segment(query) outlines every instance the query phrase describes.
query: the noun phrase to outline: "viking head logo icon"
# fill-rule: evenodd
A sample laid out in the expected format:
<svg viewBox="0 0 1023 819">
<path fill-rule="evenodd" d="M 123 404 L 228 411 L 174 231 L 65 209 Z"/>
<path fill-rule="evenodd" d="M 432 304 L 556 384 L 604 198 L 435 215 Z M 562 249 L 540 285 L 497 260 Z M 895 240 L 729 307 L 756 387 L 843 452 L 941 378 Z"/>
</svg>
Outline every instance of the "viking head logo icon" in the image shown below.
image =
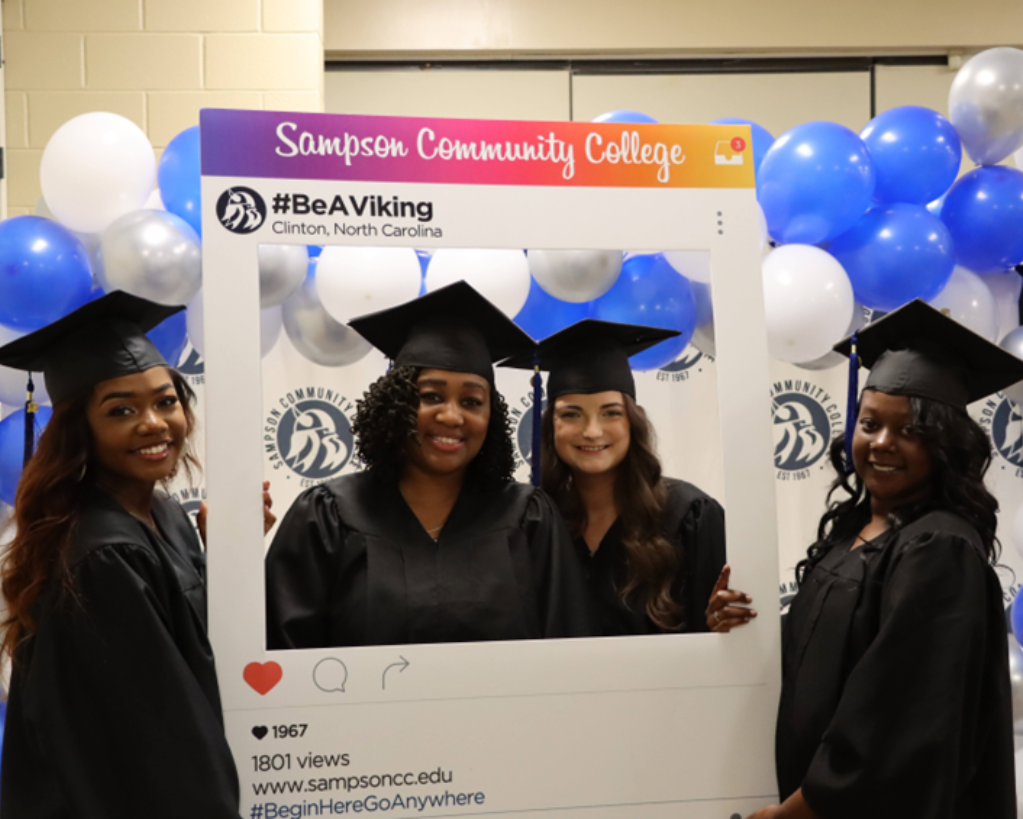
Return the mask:
<svg viewBox="0 0 1023 819">
<path fill-rule="evenodd" d="M 811 466 L 826 452 L 829 439 L 829 427 L 826 413 L 815 401 L 796 392 L 776 397 L 774 404 L 775 465 L 778 469 L 797 470 Z"/>
<path fill-rule="evenodd" d="M 1007 398 L 1003 398 L 995 410 L 991 431 L 993 442 L 1000 455 L 1016 467 L 1023 466 L 1023 415 L 1015 404 Z"/>
<path fill-rule="evenodd" d="M 339 472 L 349 460 L 352 449 L 352 438 L 348 421 L 337 407 L 326 401 L 304 401 L 296 406 L 289 415 L 290 423 L 282 424 L 279 433 L 280 452 L 284 460 L 295 472 L 304 477 L 317 479 L 329 477 Z"/>
<path fill-rule="evenodd" d="M 239 186 L 225 190 L 218 199 L 216 211 L 221 224 L 227 229 L 233 232 L 243 234 L 250 233 L 258 229 L 266 219 L 266 205 L 259 193 L 249 188 Z"/>
</svg>

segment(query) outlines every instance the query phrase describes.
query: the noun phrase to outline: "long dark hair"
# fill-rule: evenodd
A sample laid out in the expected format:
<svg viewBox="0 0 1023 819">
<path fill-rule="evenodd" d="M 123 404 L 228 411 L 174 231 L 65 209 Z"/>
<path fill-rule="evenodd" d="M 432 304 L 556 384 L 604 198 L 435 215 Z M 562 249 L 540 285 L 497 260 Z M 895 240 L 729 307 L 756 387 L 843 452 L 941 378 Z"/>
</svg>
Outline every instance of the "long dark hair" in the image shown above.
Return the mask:
<svg viewBox="0 0 1023 819">
<path fill-rule="evenodd" d="M 926 398 L 908 397 L 911 419 L 915 433 L 920 436 L 932 466 L 932 493 L 926 500 L 893 514 L 892 528 L 897 529 L 914 518 L 922 508 L 946 510 L 968 521 L 978 530 L 988 562 L 994 563 L 1000 553 L 996 534 L 998 502 L 982 481 L 991 461 L 990 443 L 982 429 L 964 410 Z M 829 458 L 838 475 L 828 494 L 828 508 L 818 525 L 818 541 L 809 548 L 806 558 L 796 566 L 797 577 L 800 583 L 808 571 L 837 543 L 854 536 L 870 521 L 870 496 L 856 472 L 845 474 L 844 439 L 836 438 L 830 446 Z M 839 490 L 848 497 L 832 500 Z"/>
<path fill-rule="evenodd" d="M 63 595 L 73 595 L 68 558 L 82 510 L 82 502 L 86 486 L 92 479 L 93 439 L 85 411 L 92 394 L 90 390 L 54 405 L 52 416 L 41 436 L 34 454 L 25 467 L 18 486 L 12 523 L 16 528 L 15 536 L 4 552 L 0 569 L 0 587 L 6 606 L 5 616 L 0 624 L 0 655 L 14 658 L 17 647 L 35 632 L 34 605 L 54 578 L 59 578 Z M 179 462 L 190 478 L 199 465 L 188 443 L 195 427 L 194 404 L 195 394 L 182 375 L 168 368 L 186 419 L 186 443 Z"/>
<path fill-rule="evenodd" d="M 356 440 L 357 455 L 368 468 L 389 474 L 396 479 L 407 462 L 409 442 L 415 440 L 420 399 L 417 380 L 422 369 L 404 366 L 393 368 L 371 385 L 357 405 L 351 428 Z M 481 450 L 469 465 L 466 480 L 468 484 L 492 488 L 511 480 L 515 465 L 511 423 L 508 408 L 501 394 L 492 386 L 490 392 L 490 417 L 487 434 Z"/>
<path fill-rule="evenodd" d="M 656 447 L 655 431 L 644 412 L 629 395 L 624 395 L 625 412 L 630 426 L 630 447 L 618 470 L 615 485 L 615 497 L 628 565 L 628 581 L 618 592 L 623 602 L 634 592 L 640 592 L 645 599 L 646 614 L 663 631 L 678 631 L 685 627 L 685 612 L 674 596 L 682 584 L 685 569 L 677 552 L 662 532 L 667 495 Z M 554 439 L 554 407 L 552 401 L 542 415 L 542 487 L 554 499 L 573 534 L 579 537 L 585 530 L 587 522 L 586 510 L 569 468 L 557 454 Z"/>
</svg>

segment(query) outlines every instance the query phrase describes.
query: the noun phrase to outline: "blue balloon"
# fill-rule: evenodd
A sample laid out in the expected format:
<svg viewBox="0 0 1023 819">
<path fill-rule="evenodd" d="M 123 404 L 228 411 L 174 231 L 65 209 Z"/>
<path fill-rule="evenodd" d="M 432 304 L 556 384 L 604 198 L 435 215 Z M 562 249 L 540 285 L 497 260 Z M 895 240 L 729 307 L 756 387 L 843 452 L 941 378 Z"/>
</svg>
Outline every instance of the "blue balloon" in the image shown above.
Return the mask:
<svg viewBox="0 0 1023 819">
<path fill-rule="evenodd" d="M 646 325 L 677 330 L 682 335 L 662 342 L 632 357 L 629 362 L 634 370 L 649 370 L 658 369 L 674 361 L 689 343 L 695 329 L 697 317 L 697 305 L 689 281 L 674 270 L 661 254 L 632 256 L 625 261 L 617 281 L 608 292 L 593 302 L 591 317 L 602 320 L 622 323 Z"/>
<path fill-rule="evenodd" d="M 936 111 L 918 106 L 902 106 L 886 111 L 870 121 L 860 134 L 870 153 L 877 174 L 874 200 L 880 203 L 902 202 L 925 205 L 942 195 L 955 180 L 960 168 L 962 149 L 958 134 L 950 122 Z"/>
<path fill-rule="evenodd" d="M 714 120 L 711 124 L 737 124 L 750 126 L 752 135 L 754 170 L 758 173 L 762 162 L 767 152 L 776 140 L 769 131 L 757 123 L 747 119 L 730 117 Z"/>
<path fill-rule="evenodd" d="M 540 340 L 576 322 L 589 317 L 591 302 L 579 303 L 566 302 L 549 295 L 535 280 L 531 279 L 530 289 L 526 302 L 514 319 L 521 329 L 535 339 Z"/>
<path fill-rule="evenodd" d="M 947 193 L 940 216 L 951 232 L 956 262 L 977 273 L 1005 270 L 1023 261 L 1023 171 L 1003 166 L 986 166 L 977 168 L 961 177 Z"/>
<path fill-rule="evenodd" d="M 169 317 L 145 334 L 156 347 L 170 366 L 177 367 L 187 344 L 187 330 L 186 311 L 181 311 Z"/>
<path fill-rule="evenodd" d="M 315 258 L 320 256 L 322 252 L 323 248 L 322 246 L 311 245 L 307 246 L 307 251 L 310 258 Z"/>
<path fill-rule="evenodd" d="M 17 487 L 22 473 L 24 457 L 25 423 L 25 410 L 21 409 L 10 414 L 0 422 L 0 500 L 10 505 L 14 505 Z M 35 438 L 36 442 L 52 416 L 52 407 L 41 405 L 34 418 Z"/>
<path fill-rule="evenodd" d="M 656 124 L 659 122 L 648 115 L 635 111 L 622 109 L 610 111 L 595 117 L 591 122 L 598 123 L 644 124 Z"/>
<path fill-rule="evenodd" d="M 852 229 L 835 239 L 829 246 L 829 252 L 842 264 L 852 284 L 856 301 L 869 308 L 890 311 L 916 298 L 927 300 L 934 298 L 947 284 L 955 264 L 952 254 L 952 240 L 943 223 L 922 205 L 900 203 L 870 210 Z"/>
<path fill-rule="evenodd" d="M 1011 607 L 1011 619 L 1012 631 L 1018 642 L 1023 638 L 1023 602 L 1019 602 L 1023 599 L 1023 594 L 1017 594 L 1013 600 Z"/>
<path fill-rule="evenodd" d="M 183 131 L 173 138 L 162 154 L 158 170 L 158 185 L 161 198 L 167 211 L 183 219 L 201 236 L 201 181 L 199 129 L 196 125 Z"/>
<path fill-rule="evenodd" d="M 32 331 L 51 323 L 86 303 L 93 285 L 88 250 L 70 231 L 50 219 L 28 215 L 11 218 L 0 222 L 0 323 L 21 331 Z"/>
<path fill-rule="evenodd" d="M 762 161 L 757 178 L 757 195 L 766 217 L 770 234 L 777 242 L 813 244 L 829 241 L 852 227 L 871 205 L 875 184 L 875 172 L 870 155 L 861 139 L 849 129 L 835 123 L 816 121 L 800 125 L 779 136 Z"/>
</svg>

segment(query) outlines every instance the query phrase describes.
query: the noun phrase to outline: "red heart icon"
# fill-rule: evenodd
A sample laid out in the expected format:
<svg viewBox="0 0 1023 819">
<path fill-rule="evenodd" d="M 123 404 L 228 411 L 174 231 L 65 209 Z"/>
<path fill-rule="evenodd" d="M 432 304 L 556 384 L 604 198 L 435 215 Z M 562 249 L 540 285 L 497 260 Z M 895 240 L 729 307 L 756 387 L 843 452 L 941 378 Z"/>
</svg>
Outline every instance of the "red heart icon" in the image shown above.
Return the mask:
<svg viewBox="0 0 1023 819">
<path fill-rule="evenodd" d="M 276 686 L 282 678 L 283 672 L 281 667 L 277 662 L 271 661 L 263 664 L 255 662 L 249 663 L 243 671 L 243 678 L 259 695 L 265 695 Z"/>
</svg>

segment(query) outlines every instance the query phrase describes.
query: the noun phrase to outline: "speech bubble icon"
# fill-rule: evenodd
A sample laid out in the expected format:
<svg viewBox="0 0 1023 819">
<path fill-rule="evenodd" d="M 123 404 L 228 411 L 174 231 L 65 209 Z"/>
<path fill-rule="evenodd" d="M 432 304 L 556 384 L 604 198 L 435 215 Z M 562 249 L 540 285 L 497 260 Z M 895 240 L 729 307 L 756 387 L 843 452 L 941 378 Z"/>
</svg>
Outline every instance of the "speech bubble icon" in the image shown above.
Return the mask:
<svg viewBox="0 0 1023 819">
<path fill-rule="evenodd" d="M 344 693 L 348 674 L 347 666 L 340 659 L 327 657 L 318 662 L 313 671 L 313 682 L 321 690 L 328 693 L 339 692 Z"/>
</svg>

